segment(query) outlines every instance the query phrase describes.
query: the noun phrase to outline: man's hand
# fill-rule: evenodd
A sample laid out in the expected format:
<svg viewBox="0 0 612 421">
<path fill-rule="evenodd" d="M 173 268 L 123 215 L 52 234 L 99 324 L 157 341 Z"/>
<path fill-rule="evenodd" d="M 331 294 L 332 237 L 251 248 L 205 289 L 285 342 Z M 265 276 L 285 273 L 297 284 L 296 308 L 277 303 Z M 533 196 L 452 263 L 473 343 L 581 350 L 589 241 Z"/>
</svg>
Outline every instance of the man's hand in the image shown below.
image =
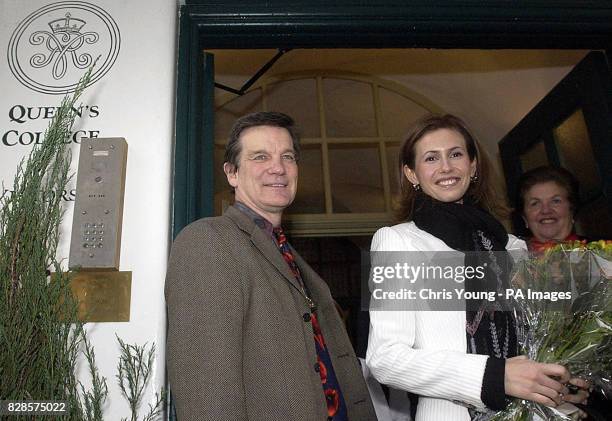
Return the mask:
<svg viewBox="0 0 612 421">
<path fill-rule="evenodd" d="M 587 404 L 587 400 L 589 396 L 589 392 L 590 384 L 586 380 L 578 378 L 571 378 L 568 382 L 572 385 L 576 387 L 572 389 L 577 389 L 574 394 L 572 390 L 568 395 L 563 394 L 563 400 L 567 402 L 574 403 Z"/>
</svg>

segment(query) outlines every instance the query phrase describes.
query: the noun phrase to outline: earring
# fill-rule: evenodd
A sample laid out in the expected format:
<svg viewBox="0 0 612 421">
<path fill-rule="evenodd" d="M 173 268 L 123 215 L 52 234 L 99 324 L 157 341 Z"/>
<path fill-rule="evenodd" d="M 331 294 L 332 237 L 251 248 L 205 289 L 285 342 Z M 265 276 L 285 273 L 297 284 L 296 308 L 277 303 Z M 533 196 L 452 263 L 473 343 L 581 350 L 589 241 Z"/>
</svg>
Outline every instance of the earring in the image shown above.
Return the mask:
<svg viewBox="0 0 612 421">
<path fill-rule="evenodd" d="M 420 184 L 414 184 L 412 185 L 415 191 L 420 191 L 421 189 L 421 188 Z"/>
<path fill-rule="evenodd" d="M 478 176 L 479 175 L 475 174 L 470 177 L 470 180 L 472 184 L 473 184 L 477 182 L 478 180 Z"/>
</svg>

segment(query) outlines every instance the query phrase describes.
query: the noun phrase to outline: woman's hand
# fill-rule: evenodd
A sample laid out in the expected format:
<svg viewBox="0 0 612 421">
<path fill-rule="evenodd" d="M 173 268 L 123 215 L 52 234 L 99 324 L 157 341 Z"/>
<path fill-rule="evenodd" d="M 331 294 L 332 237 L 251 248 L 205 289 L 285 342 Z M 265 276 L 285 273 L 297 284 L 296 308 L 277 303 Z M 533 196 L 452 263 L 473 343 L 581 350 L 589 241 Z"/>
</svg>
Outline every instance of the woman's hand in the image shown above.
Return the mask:
<svg viewBox="0 0 612 421">
<path fill-rule="evenodd" d="M 548 406 L 555 407 L 562 403 L 564 397 L 569 396 L 569 390 L 564 384 L 570 381 L 570 374 L 566 368 L 557 364 L 552 364 L 540 363 L 530 360 L 525 356 L 518 356 L 506 360 L 505 371 L 505 393 L 511 396 L 536 402 Z M 565 399 L 569 402 L 573 402 L 573 400 Z"/>
</svg>

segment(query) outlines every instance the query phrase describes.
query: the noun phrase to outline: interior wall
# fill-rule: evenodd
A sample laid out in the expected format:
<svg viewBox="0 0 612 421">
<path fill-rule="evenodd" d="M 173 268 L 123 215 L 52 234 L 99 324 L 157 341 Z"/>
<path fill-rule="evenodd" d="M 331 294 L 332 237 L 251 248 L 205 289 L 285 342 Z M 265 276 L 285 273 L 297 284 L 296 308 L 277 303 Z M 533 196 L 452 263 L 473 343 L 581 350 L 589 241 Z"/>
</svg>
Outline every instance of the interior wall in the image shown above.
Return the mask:
<svg viewBox="0 0 612 421">
<path fill-rule="evenodd" d="M 75 39 L 75 32 L 61 30 L 69 13 L 70 28 L 76 25 L 81 34 L 89 33 L 90 40 L 74 50 L 84 60 L 84 54 L 100 58 L 94 72 L 105 69 L 96 82 L 87 88 L 80 101 L 85 111 L 75 124 L 75 135 L 70 140 L 70 148 L 73 153 L 72 171 L 75 175 L 62 195 L 65 212 L 60 232 L 61 242 L 57 257 L 67 266 L 75 194 L 76 172 L 81 137 L 125 137 L 128 147 L 120 270 L 132 272 L 130 321 L 126 322 L 88 323 L 86 327 L 95 350 L 99 373 L 107 379 L 109 394 L 105 405 L 104 419 L 117 420 L 130 416 L 128 403 L 121 393 L 116 378 L 120 351 L 115 334 L 128 344 L 156 344 L 156 351 L 151 380 L 143 395 L 141 418 L 155 400 L 155 395 L 165 384 L 165 310 L 163 288 L 168 254 L 171 192 L 171 176 L 176 78 L 177 2 L 172 0 L 109 0 L 58 2 L 39 0 L 1 0 L 0 5 L 0 38 L 3 58 L 0 62 L 0 114 L 0 180 L 6 189 L 11 188 L 18 162 L 31 151 L 35 143 L 29 140 L 39 132 L 41 137 L 63 96 L 60 87 L 77 81 L 85 70 L 77 67 L 69 53 L 65 55 L 66 72 L 52 73 L 53 63 L 35 68 L 31 59 L 36 53 L 49 56 L 55 44 L 36 44 L 31 36 L 37 31 L 45 31 L 45 37 L 49 37 L 51 24 L 59 21 L 59 33 L 70 33 L 71 40 Z M 31 80 L 26 82 L 19 78 L 16 63 Z M 33 89 L 33 82 L 45 85 L 48 92 Z M 88 384 L 88 374 L 81 371 L 81 380 Z"/>
<path fill-rule="evenodd" d="M 587 54 L 587 50 L 444 50 L 422 49 L 333 49 L 303 50 L 290 50 L 276 62 L 263 78 L 289 72 L 304 70 L 327 69 L 363 73 L 395 81 L 426 97 L 446 111 L 462 117 L 484 145 L 488 153 L 497 160 L 498 156 L 497 142 Z M 265 63 L 276 54 L 276 50 L 210 50 L 215 56 L 216 81 L 238 89 Z M 217 88 L 215 101 L 222 102 L 233 95 Z"/>
</svg>

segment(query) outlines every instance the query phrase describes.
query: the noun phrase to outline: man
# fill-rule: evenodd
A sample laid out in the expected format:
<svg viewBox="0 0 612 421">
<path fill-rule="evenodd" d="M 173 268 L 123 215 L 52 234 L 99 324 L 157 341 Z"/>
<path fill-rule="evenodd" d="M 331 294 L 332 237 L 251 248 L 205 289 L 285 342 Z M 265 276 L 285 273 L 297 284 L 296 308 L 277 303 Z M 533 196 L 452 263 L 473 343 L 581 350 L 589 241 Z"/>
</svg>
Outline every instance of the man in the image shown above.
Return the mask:
<svg viewBox="0 0 612 421">
<path fill-rule="evenodd" d="M 288 244 L 280 227 L 283 210 L 292 203 L 297 190 L 299 145 L 292 119 L 282 113 L 258 112 L 239 118 L 233 127 L 226 150 L 224 168 L 229 184 L 234 188 L 236 203 L 221 217 L 201 219 L 184 229 L 173 244 L 166 282 L 166 298 L 168 306 L 168 371 L 179 421 L 200 420 L 231 421 L 246 420 L 263 421 L 376 420 L 373 408 L 354 353 L 327 286 L 298 254 Z"/>
</svg>

